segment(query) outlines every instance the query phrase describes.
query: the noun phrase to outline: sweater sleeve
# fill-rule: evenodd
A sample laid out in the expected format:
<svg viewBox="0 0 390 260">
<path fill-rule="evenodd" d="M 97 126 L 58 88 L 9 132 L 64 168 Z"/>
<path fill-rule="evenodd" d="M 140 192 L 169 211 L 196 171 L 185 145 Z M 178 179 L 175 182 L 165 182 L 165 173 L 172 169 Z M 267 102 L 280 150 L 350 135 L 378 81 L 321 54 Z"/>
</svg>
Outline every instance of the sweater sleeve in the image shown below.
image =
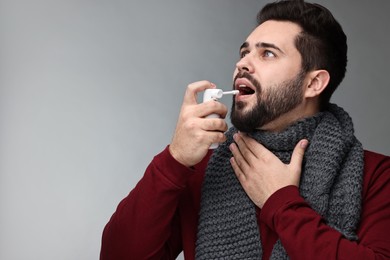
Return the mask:
<svg viewBox="0 0 390 260">
<path fill-rule="evenodd" d="M 167 147 L 163 152 L 154 157 L 154 158 L 146 170 L 144 176 L 126 198 L 121 201 L 113 215 L 103 231 L 101 252 L 100 257 L 101 260 L 115 259 L 175 259 L 182 249 L 180 234 L 180 224 L 177 214 L 177 209 L 182 191 L 186 188 L 186 183 L 190 175 L 196 173 L 196 166 L 193 168 L 188 168 L 182 165 L 171 156 Z"/>
<path fill-rule="evenodd" d="M 260 219 L 273 230 L 277 233 L 290 259 L 352 259 L 356 260 L 381 259 L 390 259 L 390 237 L 388 233 L 390 229 L 390 160 L 387 159 L 375 165 L 375 169 L 366 169 L 365 173 L 370 172 L 365 178 L 363 193 L 363 204 L 361 220 L 357 232 L 359 239 L 358 241 L 350 241 L 343 237 L 343 235 L 326 224 L 325 220 L 311 208 L 300 195 L 298 188 L 294 186 L 290 186 L 280 189 L 267 200 L 261 211 Z"/>
</svg>

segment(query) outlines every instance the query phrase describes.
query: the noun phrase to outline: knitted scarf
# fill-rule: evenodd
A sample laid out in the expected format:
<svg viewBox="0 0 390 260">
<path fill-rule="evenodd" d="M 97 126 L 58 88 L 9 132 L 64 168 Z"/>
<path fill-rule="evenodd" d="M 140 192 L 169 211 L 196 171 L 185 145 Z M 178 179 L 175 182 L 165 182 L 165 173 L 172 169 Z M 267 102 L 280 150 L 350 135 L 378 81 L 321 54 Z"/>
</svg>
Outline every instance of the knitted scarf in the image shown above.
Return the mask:
<svg viewBox="0 0 390 260">
<path fill-rule="evenodd" d="M 340 232 L 350 240 L 357 240 L 356 231 L 359 221 L 361 206 L 361 196 L 363 169 L 363 149 L 361 143 L 356 139 L 351 118 L 343 109 L 331 103 L 327 110 L 309 118 L 298 121 L 279 134 L 262 131 L 258 131 L 248 134 L 262 144 L 285 163 L 289 162 L 295 145 L 303 138 L 309 139 L 309 145 L 305 152 L 299 189 L 302 197 L 308 202 L 310 206 L 326 220 L 327 224 Z M 238 131 L 233 127 L 227 131 L 227 141 L 214 151 L 207 168 L 202 190 L 201 205 L 196 246 L 196 259 L 261 259 L 262 254 L 261 239 L 257 222 L 256 207 L 246 194 L 235 175 L 229 161 L 232 155 L 228 147 L 233 141 L 233 134 Z M 289 259 L 279 239 L 273 248 L 271 259 Z"/>
</svg>

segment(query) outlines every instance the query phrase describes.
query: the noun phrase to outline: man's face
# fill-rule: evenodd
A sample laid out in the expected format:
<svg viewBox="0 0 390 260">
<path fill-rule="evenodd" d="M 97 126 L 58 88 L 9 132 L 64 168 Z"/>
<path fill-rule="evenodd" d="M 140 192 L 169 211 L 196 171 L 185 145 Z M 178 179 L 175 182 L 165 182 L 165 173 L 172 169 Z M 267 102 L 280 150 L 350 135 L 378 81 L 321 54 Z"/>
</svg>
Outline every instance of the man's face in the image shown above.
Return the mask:
<svg viewBox="0 0 390 260">
<path fill-rule="evenodd" d="M 290 22 L 268 21 L 260 25 L 250 34 L 245 43 L 241 46 L 240 53 L 240 59 L 237 64 L 234 74 L 234 89 L 240 90 L 239 94 L 235 96 L 232 107 L 231 118 L 232 123 L 240 130 L 245 132 L 249 132 L 259 128 L 272 130 L 272 128 L 278 128 L 278 124 L 286 124 L 289 117 L 288 114 L 302 102 L 303 98 L 303 83 L 306 76 L 301 71 L 301 56 L 295 46 L 294 42 L 295 38 L 301 30 L 299 26 Z"/>
</svg>

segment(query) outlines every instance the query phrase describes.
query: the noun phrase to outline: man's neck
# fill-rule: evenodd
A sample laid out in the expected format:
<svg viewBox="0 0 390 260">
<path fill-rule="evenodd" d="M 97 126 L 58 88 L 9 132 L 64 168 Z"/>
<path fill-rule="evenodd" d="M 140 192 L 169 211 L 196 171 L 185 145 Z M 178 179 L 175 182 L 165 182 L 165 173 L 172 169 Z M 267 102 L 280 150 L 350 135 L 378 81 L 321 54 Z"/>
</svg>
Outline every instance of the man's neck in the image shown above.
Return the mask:
<svg viewBox="0 0 390 260">
<path fill-rule="evenodd" d="M 290 111 L 280 116 L 276 119 L 272 121 L 261 127 L 260 126 L 260 130 L 272 132 L 281 132 L 291 125 L 292 124 L 304 118 L 310 117 L 315 115 L 320 112 L 318 105 L 311 103 L 307 103 L 297 107 Z"/>
</svg>

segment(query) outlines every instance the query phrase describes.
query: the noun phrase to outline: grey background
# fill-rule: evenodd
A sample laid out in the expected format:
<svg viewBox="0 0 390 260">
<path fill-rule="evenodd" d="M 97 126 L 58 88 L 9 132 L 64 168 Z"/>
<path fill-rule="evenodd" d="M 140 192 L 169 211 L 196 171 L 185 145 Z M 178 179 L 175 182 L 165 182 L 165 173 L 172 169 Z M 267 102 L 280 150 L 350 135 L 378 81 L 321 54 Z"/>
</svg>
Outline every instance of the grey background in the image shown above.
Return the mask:
<svg viewBox="0 0 390 260">
<path fill-rule="evenodd" d="M 186 86 L 192 82 L 205 79 L 213 81 L 221 88 L 230 90 L 233 69 L 238 57 L 238 48 L 253 28 L 257 11 L 265 2 L 252 0 L 239 1 L 231 0 L 164 1 L 86 0 L 0 0 L 0 259 L 11 260 L 34 259 L 46 260 L 97 259 L 100 251 L 101 232 L 121 199 L 127 195 L 141 177 L 150 160 L 170 142 Z M 388 62 L 390 58 L 389 18 L 390 2 L 386 0 L 366 1 L 352 1 L 329 0 L 320 2 L 327 6 L 341 23 L 349 38 L 349 66 L 346 78 L 332 100 L 344 107 L 354 119 L 357 135 L 367 149 L 390 155 L 388 108 L 389 89 L 388 78 L 390 74 Z M 221 100 L 230 107 L 230 98 Z"/>
</svg>

